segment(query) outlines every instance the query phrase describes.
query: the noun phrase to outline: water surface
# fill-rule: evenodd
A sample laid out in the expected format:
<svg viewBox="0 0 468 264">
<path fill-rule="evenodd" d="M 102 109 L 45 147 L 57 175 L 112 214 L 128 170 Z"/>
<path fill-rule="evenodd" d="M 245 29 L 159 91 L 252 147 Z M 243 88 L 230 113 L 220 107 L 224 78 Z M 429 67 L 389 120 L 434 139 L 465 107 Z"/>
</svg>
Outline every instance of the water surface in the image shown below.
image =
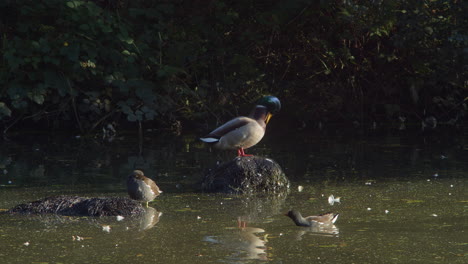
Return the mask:
<svg viewBox="0 0 468 264">
<path fill-rule="evenodd" d="M 249 197 L 204 193 L 198 190 L 204 171 L 218 163 L 233 158 L 236 152 L 211 151 L 190 135 L 180 137 L 147 133 L 141 145 L 134 135 L 126 135 L 111 142 L 103 142 L 99 139 L 64 136 L 16 136 L 0 144 L 0 209 L 7 209 L 21 203 L 53 195 L 67 194 L 85 196 L 125 196 L 125 178 L 135 168 L 143 169 L 165 192 L 153 202 L 144 216 L 119 219 L 112 217 L 15 216 L 0 214 L 0 259 L 5 263 L 254 263 L 262 262 L 289 263 L 467 263 L 468 244 L 466 231 L 468 198 L 466 189 L 468 168 L 465 135 L 348 135 L 336 131 L 332 133 L 316 133 L 302 132 L 292 135 L 268 134 L 262 142 L 247 152 L 275 159 L 282 167 L 291 181 L 291 189 L 288 195 Z M 334 227 L 320 228 L 299 228 L 283 214 L 293 208 L 306 215 L 331 211 L 341 213 Z M 341 203 L 328 204 L 328 195 L 341 196 Z"/>
</svg>

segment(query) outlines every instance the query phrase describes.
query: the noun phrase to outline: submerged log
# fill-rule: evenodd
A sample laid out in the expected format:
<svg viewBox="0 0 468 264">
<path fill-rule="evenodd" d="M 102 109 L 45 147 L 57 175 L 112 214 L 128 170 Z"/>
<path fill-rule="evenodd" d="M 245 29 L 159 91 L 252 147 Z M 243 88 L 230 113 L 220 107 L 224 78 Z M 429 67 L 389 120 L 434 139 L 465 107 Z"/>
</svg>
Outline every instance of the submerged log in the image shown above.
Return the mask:
<svg viewBox="0 0 468 264">
<path fill-rule="evenodd" d="M 270 159 L 256 156 L 249 157 L 237 157 L 231 161 L 222 164 L 215 168 L 210 170 L 205 177 L 202 183 L 202 187 L 204 191 L 243 194 L 263 193 L 276 194 L 286 193 L 289 188 L 289 181 L 278 163 Z"/>
<path fill-rule="evenodd" d="M 139 215 L 144 213 L 145 211 L 139 202 L 125 197 L 88 198 L 73 196 L 55 196 L 53 197 L 48 197 L 40 200 L 18 205 L 8 211 L 8 213 L 35 214 L 56 214 L 70 216 L 118 216 L 116 215 L 126 216 Z"/>
</svg>

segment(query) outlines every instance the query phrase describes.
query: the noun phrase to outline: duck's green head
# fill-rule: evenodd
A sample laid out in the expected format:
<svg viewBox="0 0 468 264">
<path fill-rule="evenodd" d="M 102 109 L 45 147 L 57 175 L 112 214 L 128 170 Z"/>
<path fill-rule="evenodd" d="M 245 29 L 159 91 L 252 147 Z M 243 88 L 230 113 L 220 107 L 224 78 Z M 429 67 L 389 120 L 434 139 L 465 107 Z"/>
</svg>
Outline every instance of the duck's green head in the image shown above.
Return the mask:
<svg viewBox="0 0 468 264">
<path fill-rule="evenodd" d="M 281 107 L 281 104 L 278 98 L 274 96 L 266 96 L 262 98 L 257 102 L 257 105 L 261 105 L 266 107 L 268 111 L 268 112 L 265 119 L 265 124 L 269 124 L 268 123 L 271 118 L 273 114 L 275 114 L 280 111 Z"/>
<path fill-rule="evenodd" d="M 278 98 L 274 96 L 266 96 L 262 98 L 257 102 L 257 105 L 262 105 L 266 107 L 270 113 L 275 114 L 280 111 L 281 107 L 281 104 Z"/>
</svg>

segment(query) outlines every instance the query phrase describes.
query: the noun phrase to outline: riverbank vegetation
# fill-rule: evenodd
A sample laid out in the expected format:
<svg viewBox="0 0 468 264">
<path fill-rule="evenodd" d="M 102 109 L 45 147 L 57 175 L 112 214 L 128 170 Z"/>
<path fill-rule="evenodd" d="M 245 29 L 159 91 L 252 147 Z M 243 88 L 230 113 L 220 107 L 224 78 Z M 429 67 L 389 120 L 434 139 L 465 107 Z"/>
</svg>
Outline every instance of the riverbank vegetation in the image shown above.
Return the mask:
<svg viewBox="0 0 468 264">
<path fill-rule="evenodd" d="M 468 81 L 468 23 L 466 19 L 467 2 L 458 0 L 320 1 L 293 0 L 289 1 L 264 1 L 244 0 L 201 1 L 173 0 L 169 1 L 119 0 L 70 1 L 58 0 L 35 1 L 23 0 L 5 0 L 0 3 L 0 124 L 4 132 L 19 126 L 61 129 L 78 129 L 83 133 L 91 132 L 111 122 L 124 126 L 169 128 L 174 130 L 195 125 L 225 121 L 234 115 L 246 113 L 253 101 L 266 94 L 272 94 L 280 98 L 283 104 L 282 116 L 305 125 L 317 122 L 392 122 L 401 118 L 416 123 L 433 117 L 440 123 L 455 125 L 467 120 Z"/>
</svg>

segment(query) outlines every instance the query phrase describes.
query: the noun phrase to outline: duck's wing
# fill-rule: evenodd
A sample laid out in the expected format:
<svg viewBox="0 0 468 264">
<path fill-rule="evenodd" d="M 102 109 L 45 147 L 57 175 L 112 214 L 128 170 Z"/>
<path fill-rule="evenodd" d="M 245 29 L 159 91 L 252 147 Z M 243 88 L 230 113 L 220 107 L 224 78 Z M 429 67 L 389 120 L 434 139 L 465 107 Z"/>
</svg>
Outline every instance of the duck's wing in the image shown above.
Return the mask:
<svg viewBox="0 0 468 264">
<path fill-rule="evenodd" d="M 234 130 L 244 126 L 252 122 L 256 121 L 252 119 L 247 117 L 237 117 L 227 122 L 214 130 L 204 137 L 200 138 L 200 140 L 201 140 L 208 143 L 215 142 L 219 141 L 219 139 L 228 133 Z"/>
<path fill-rule="evenodd" d="M 327 213 L 326 213 L 314 216 L 309 216 L 305 218 L 307 221 L 311 221 L 318 222 L 325 224 L 334 224 L 336 221 L 339 215 L 340 214 L 335 214 L 331 212 Z"/>
<path fill-rule="evenodd" d="M 159 189 L 159 188 L 156 183 L 152 180 L 151 179 L 148 183 L 151 188 L 152 191 L 154 192 L 156 196 L 160 195 L 163 191 Z"/>
</svg>

